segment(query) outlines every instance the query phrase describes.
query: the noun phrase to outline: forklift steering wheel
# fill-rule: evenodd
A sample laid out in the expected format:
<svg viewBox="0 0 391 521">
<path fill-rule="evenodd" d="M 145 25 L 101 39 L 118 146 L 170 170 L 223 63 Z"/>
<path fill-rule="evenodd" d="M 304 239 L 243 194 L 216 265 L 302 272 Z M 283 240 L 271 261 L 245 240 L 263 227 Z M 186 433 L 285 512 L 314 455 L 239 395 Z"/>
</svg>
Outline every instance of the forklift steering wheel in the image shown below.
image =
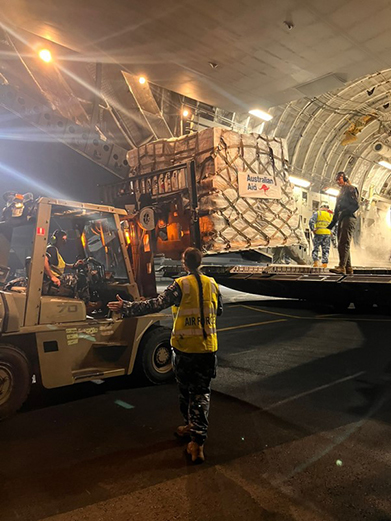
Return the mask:
<svg viewBox="0 0 391 521">
<path fill-rule="evenodd" d="M 76 271 L 84 271 L 86 275 L 97 277 L 99 281 L 103 281 L 105 276 L 105 271 L 106 269 L 104 265 L 92 257 L 88 257 L 81 260 L 84 261 L 77 266 L 75 266 Z"/>
</svg>

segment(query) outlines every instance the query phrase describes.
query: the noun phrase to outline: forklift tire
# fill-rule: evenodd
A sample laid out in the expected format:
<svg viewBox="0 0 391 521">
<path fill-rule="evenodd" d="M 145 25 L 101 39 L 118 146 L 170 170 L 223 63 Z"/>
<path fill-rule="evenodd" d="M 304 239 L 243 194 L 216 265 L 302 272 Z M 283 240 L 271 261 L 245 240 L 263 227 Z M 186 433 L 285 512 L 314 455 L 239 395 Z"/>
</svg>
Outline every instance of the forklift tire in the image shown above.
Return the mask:
<svg viewBox="0 0 391 521">
<path fill-rule="evenodd" d="M 171 360 L 171 347 L 170 343 L 171 329 L 162 326 L 158 326 L 150 329 L 146 332 L 141 341 L 138 352 L 136 364 L 138 368 L 149 381 L 155 384 L 163 384 L 173 379 L 173 372 Z"/>
<path fill-rule="evenodd" d="M 23 405 L 29 394 L 31 385 L 32 375 L 28 360 L 23 352 L 14 346 L 5 344 L 0 344 L 0 421 L 12 415 Z"/>
</svg>

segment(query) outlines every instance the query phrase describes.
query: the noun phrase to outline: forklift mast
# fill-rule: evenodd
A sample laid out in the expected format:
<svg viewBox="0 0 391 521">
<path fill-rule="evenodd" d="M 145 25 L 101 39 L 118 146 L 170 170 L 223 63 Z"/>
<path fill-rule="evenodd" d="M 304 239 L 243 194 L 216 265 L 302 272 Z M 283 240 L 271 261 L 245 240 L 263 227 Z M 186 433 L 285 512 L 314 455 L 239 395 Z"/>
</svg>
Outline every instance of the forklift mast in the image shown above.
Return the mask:
<svg viewBox="0 0 391 521">
<path fill-rule="evenodd" d="M 153 258 L 162 255 L 174 260 L 179 260 L 184 250 L 190 246 L 201 248 L 201 240 L 198 213 L 198 204 L 194 160 L 167 168 L 146 174 L 134 176 L 119 182 L 101 186 L 101 199 L 103 203 L 126 209 L 128 213 L 127 219 L 128 223 L 125 235 L 130 246 L 130 255 L 132 259 L 137 283 L 145 296 L 153 296 L 153 291 L 156 287 L 154 276 Z"/>
</svg>

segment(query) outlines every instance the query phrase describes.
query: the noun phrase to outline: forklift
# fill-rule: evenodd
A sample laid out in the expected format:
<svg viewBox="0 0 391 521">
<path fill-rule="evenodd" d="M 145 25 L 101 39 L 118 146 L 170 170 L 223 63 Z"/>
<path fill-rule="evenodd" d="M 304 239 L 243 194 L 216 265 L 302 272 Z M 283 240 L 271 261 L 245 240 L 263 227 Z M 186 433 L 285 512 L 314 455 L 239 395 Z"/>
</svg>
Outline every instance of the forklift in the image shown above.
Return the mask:
<svg viewBox="0 0 391 521">
<path fill-rule="evenodd" d="M 8 199 L 0 225 L 0 420 L 8 417 L 17 411 L 27 399 L 33 380 L 48 389 L 131 374 L 137 370 L 142 372 L 149 381 L 155 384 L 162 384 L 172 379 L 170 329 L 161 325 L 160 321 L 167 316 L 160 313 L 141 317 L 127 318 L 111 313 L 106 306 L 108 300 L 114 300 L 117 293 L 133 301 L 156 296 L 156 284 L 153 266 L 153 256 L 148 246 L 148 232 L 129 221 L 127 211 L 109 206 L 66 201 L 43 197 L 35 201 L 31 198 L 8 193 Z M 64 296 L 46 280 L 44 265 L 47 247 L 55 229 L 65 230 L 68 238 L 66 251 L 61 252 L 65 259 L 83 259 L 78 268 L 90 284 L 91 302 L 87 302 L 76 295 Z M 138 243 L 142 232 L 142 244 Z"/>
</svg>

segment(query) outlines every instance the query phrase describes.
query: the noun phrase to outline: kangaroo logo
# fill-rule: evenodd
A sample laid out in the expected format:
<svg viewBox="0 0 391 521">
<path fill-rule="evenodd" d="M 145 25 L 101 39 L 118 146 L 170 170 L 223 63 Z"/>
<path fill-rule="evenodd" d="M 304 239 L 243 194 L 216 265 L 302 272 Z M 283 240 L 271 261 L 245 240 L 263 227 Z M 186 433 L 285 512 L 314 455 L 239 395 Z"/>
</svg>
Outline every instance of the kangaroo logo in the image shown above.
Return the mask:
<svg viewBox="0 0 391 521">
<path fill-rule="evenodd" d="M 264 184 L 260 187 L 260 191 L 262 191 L 263 189 L 264 193 L 265 195 L 266 193 L 270 188 L 270 187 L 265 184 Z"/>
</svg>

